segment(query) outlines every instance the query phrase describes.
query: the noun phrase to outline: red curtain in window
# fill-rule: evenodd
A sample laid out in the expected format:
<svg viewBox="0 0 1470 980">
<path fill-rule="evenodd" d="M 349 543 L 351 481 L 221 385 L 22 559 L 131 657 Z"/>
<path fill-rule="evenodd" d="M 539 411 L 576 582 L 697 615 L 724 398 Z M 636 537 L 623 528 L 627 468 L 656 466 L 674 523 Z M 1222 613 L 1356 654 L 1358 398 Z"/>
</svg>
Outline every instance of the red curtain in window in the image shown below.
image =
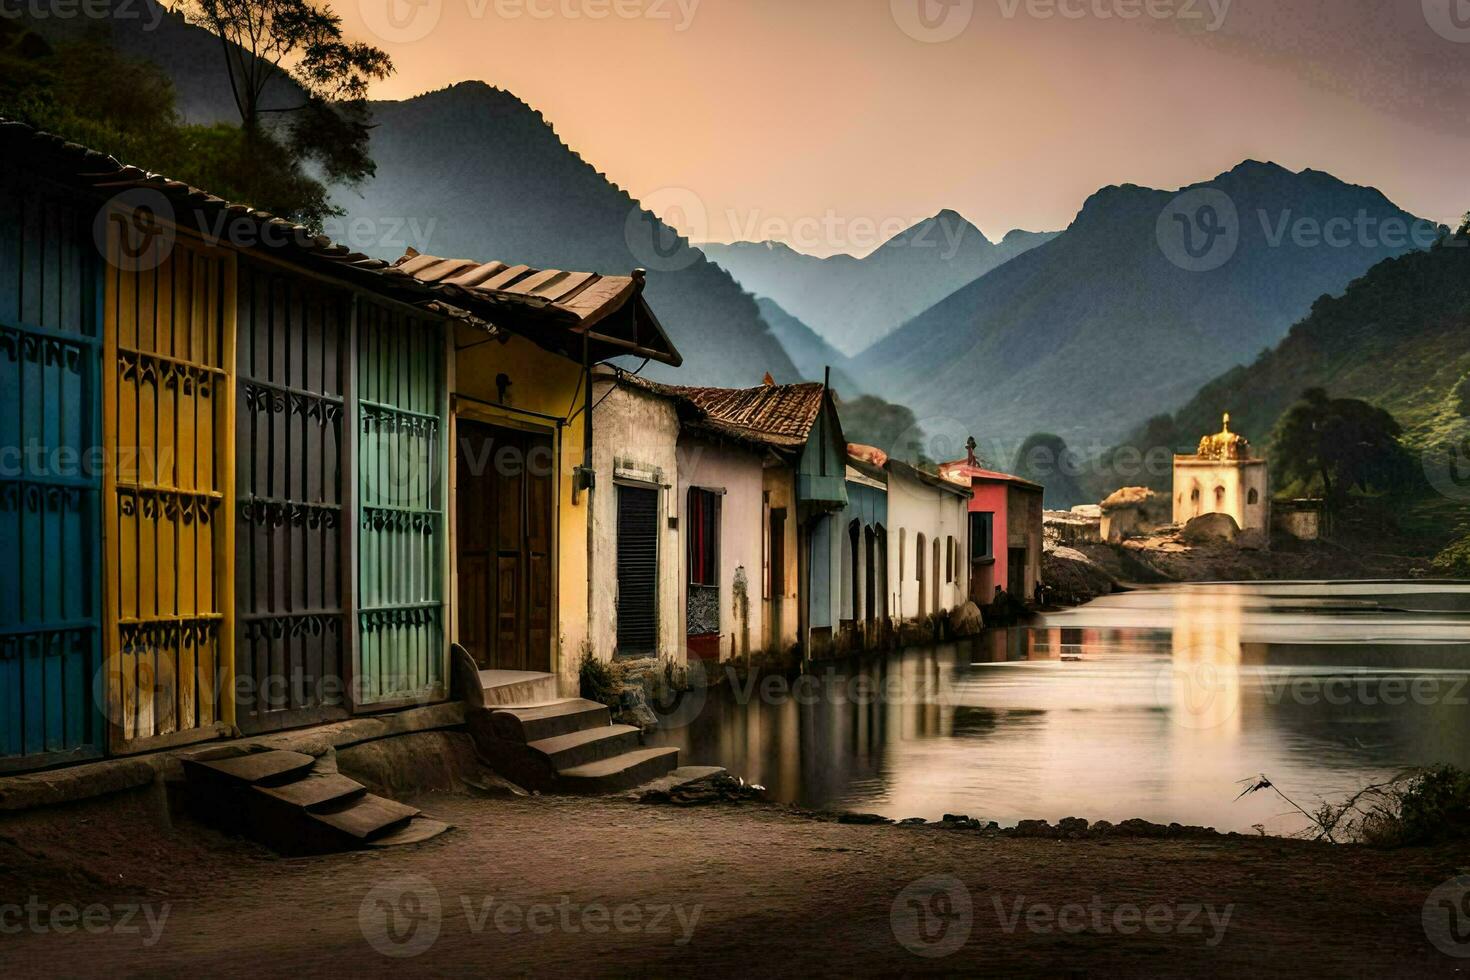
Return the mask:
<svg viewBox="0 0 1470 980">
<path fill-rule="evenodd" d="M 718 558 L 720 503 L 719 495 L 709 491 L 691 488 L 688 495 L 687 516 L 689 528 L 688 543 L 688 571 L 690 585 L 718 586 Z"/>
</svg>

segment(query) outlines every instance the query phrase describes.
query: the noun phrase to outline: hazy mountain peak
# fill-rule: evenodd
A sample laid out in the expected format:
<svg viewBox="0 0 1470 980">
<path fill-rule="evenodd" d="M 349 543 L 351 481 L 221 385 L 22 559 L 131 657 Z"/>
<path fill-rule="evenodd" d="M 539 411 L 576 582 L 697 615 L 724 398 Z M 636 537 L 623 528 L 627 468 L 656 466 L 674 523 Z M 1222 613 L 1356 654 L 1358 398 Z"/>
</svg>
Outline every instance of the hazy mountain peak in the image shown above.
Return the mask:
<svg viewBox="0 0 1470 980">
<path fill-rule="evenodd" d="M 904 246 L 917 241 L 931 241 L 938 244 L 972 248 L 982 245 L 988 246 L 993 244 L 976 226 L 954 209 L 944 209 L 931 217 L 919 222 L 890 239 L 882 247 Z"/>
</svg>

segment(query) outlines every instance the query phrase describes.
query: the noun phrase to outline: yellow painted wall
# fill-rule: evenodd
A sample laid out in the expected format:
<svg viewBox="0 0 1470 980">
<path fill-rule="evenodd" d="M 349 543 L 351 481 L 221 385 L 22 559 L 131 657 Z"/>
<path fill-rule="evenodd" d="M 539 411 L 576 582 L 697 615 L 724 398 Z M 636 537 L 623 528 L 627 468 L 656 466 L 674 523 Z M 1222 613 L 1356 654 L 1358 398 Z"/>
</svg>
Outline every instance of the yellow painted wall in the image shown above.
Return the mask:
<svg viewBox="0 0 1470 980">
<path fill-rule="evenodd" d="M 504 343 L 490 341 L 479 331 L 461 325 L 456 327 L 456 352 L 451 391 L 460 398 L 453 409 L 485 420 L 515 426 L 533 425 L 539 420 L 517 414 L 517 410 L 565 419 L 583 408 L 582 365 L 552 354 L 517 336 Z M 573 469 L 582 462 L 586 415 L 580 414 L 573 422 L 560 428 L 556 441 L 557 467 L 556 547 L 557 551 L 556 636 L 552 652 L 553 670 L 560 675 L 563 694 L 574 694 L 578 686 L 578 669 L 587 638 L 588 608 L 588 495 L 584 491 L 573 502 Z M 503 372 L 511 380 L 506 409 L 487 404 L 499 401 L 495 378 Z M 450 583 L 449 595 L 457 602 L 457 579 Z M 449 470 L 452 481 L 456 468 L 452 461 Z M 456 489 L 451 483 L 451 500 Z"/>
</svg>

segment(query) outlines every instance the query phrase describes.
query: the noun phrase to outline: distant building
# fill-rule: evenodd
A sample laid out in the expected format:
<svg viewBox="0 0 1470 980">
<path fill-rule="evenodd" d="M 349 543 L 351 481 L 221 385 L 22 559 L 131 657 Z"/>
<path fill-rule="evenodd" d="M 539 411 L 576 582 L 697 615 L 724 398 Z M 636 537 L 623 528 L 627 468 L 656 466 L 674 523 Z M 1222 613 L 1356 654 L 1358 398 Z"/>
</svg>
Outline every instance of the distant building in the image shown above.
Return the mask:
<svg viewBox="0 0 1470 980">
<path fill-rule="evenodd" d="M 986 469 L 979 465 L 971 438 L 966 460 L 941 464 L 940 471 L 944 477 L 971 487 L 973 495 L 969 505 L 969 544 L 971 596 L 981 606 L 993 602 L 996 587 L 1001 587 L 1020 601 L 1032 601 L 1040 578 L 1040 566 L 1043 547 L 1043 486 L 1013 475 Z"/>
<path fill-rule="evenodd" d="M 1173 478 L 1173 515 L 1175 524 L 1183 525 L 1198 517 L 1216 513 L 1231 516 L 1242 532 L 1267 536 L 1270 525 L 1269 476 L 1267 461 L 1252 455 L 1248 439 L 1229 430 L 1230 416 L 1226 413 L 1221 432 L 1203 437 L 1195 455 L 1178 455 L 1174 457 Z"/>
</svg>

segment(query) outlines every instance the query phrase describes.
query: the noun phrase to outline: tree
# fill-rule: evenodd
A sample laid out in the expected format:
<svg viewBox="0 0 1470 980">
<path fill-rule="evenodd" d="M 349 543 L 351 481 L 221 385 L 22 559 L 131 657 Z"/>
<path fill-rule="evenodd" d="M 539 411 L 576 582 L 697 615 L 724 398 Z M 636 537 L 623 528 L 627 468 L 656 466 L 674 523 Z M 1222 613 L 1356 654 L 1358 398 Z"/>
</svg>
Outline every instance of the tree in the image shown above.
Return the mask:
<svg viewBox="0 0 1470 980">
<path fill-rule="evenodd" d="M 1273 435 L 1271 458 L 1284 478 L 1308 483 L 1319 482 L 1329 507 L 1338 508 L 1353 489 L 1365 492 L 1401 490 L 1406 486 L 1413 470 L 1412 461 L 1401 443 L 1402 428 L 1388 411 L 1357 399 L 1331 399 L 1323 389 L 1311 388 L 1283 415 Z"/>
<path fill-rule="evenodd" d="M 390 56 L 374 46 L 344 39 L 341 19 L 328 7 L 316 7 L 312 0 L 185 0 L 186 12 L 218 37 L 244 136 L 245 160 L 285 157 L 294 171 L 309 163 L 317 165 L 328 182 L 352 185 L 374 175 L 375 169 L 367 150 L 372 125 L 365 100 L 370 83 L 387 78 L 394 71 Z M 315 227 L 327 216 L 341 212 L 329 204 L 325 186 L 309 179 L 289 182 L 294 192 L 273 207 L 264 202 L 259 205 Z M 266 104 L 279 99 L 292 104 Z"/>
<path fill-rule="evenodd" d="M 1067 509 L 1089 501 L 1078 479 L 1084 470 L 1081 461 L 1060 436 L 1050 433 L 1035 433 L 1028 437 L 1017 451 L 1012 468 L 1014 474 L 1043 486 L 1045 506 L 1052 509 Z"/>
</svg>

